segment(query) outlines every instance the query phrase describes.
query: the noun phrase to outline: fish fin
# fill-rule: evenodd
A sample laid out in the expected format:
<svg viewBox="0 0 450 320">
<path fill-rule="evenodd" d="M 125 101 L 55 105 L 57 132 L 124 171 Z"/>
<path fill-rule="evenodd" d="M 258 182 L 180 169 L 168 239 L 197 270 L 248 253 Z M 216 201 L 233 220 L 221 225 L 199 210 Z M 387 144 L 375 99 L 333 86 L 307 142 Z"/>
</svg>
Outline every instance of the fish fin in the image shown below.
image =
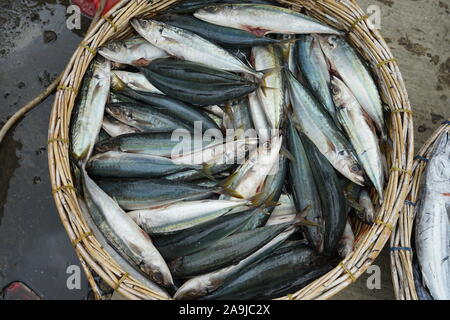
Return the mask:
<svg viewBox="0 0 450 320">
<path fill-rule="evenodd" d="M 112 75 L 114 80 L 112 81 L 111 82 L 112 89 L 117 92 L 119 91 L 123 91 L 127 86 L 114 72 Z"/>
<path fill-rule="evenodd" d="M 297 226 L 307 226 L 322 227 L 317 223 L 313 222 L 305 218 L 311 208 L 311 205 L 309 205 L 302 210 L 303 211 L 298 212 L 296 217 L 294 221 L 294 225 Z"/>
<path fill-rule="evenodd" d="M 148 60 L 142 57 L 133 61 L 132 62 L 131 64 L 138 67 L 145 67 L 150 65 L 151 61 L 152 60 Z"/>
<path fill-rule="evenodd" d="M 280 153 L 282 155 L 288 159 L 293 162 L 295 161 L 295 157 L 294 156 L 285 146 L 281 146 Z"/>
<path fill-rule="evenodd" d="M 297 212 L 297 216 L 300 218 L 302 218 L 306 217 L 308 213 L 311 208 L 311 204 L 310 204 L 304 208 L 304 209 L 299 212 Z"/>
<path fill-rule="evenodd" d="M 294 38 L 288 38 L 286 39 L 278 39 L 275 43 L 276 45 L 290 43 L 294 43 L 298 41 L 300 39 Z"/>
<path fill-rule="evenodd" d="M 230 187 L 232 184 L 237 174 L 237 170 L 235 171 L 221 183 L 221 187 L 222 186 Z"/>
<path fill-rule="evenodd" d="M 303 133 L 303 129 L 301 127 L 300 123 L 295 119 L 291 119 L 291 121 L 293 125 L 296 129 L 299 134 L 302 133 Z"/>
<path fill-rule="evenodd" d="M 260 207 L 265 201 L 267 197 L 267 194 L 264 192 L 259 192 L 249 199 L 249 201 L 251 201 L 253 207 Z"/>
<path fill-rule="evenodd" d="M 299 226 L 310 226 L 320 228 L 321 226 L 317 223 L 310 221 L 305 218 L 303 218 L 296 221 L 295 221 L 294 225 Z"/>
<path fill-rule="evenodd" d="M 243 196 L 238 192 L 226 186 L 220 186 L 221 190 L 217 193 L 227 195 L 233 197 L 233 198 L 244 199 L 244 196 Z"/>
<path fill-rule="evenodd" d="M 263 204 L 265 208 L 270 208 L 275 207 L 281 205 L 281 203 L 273 200 L 277 191 L 273 191 L 269 196 L 264 202 Z"/>
<path fill-rule="evenodd" d="M 267 197 L 267 193 L 263 192 L 259 192 L 254 196 L 249 199 L 252 203 L 253 206 L 257 207 L 262 206 L 265 208 L 269 208 L 281 205 L 281 203 L 273 201 L 276 192 L 274 192 L 268 196 Z"/>
<path fill-rule="evenodd" d="M 346 198 L 348 205 L 354 209 L 359 212 L 365 212 L 365 211 L 364 207 L 360 205 L 358 201 L 352 197 L 347 195 Z"/>
<path fill-rule="evenodd" d="M 240 29 L 241 28 L 244 30 L 249 32 L 258 37 L 263 37 L 271 31 L 272 30 L 260 28 L 256 27 L 256 28 L 249 25 L 240 25 Z"/>
<path fill-rule="evenodd" d="M 225 113 L 227 114 L 231 121 L 234 121 L 234 117 L 235 118 L 232 110 L 232 106 L 231 102 L 227 102 L 225 105 Z"/>
<path fill-rule="evenodd" d="M 203 175 L 204 175 L 209 179 L 213 181 L 217 181 L 214 176 L 213 176 L 211 172 L 211 167 L 212 169 L 213 164 L 210 164 L 206 163 L 202 165 L 202 169 L 200 170 Z"/>
</svg>

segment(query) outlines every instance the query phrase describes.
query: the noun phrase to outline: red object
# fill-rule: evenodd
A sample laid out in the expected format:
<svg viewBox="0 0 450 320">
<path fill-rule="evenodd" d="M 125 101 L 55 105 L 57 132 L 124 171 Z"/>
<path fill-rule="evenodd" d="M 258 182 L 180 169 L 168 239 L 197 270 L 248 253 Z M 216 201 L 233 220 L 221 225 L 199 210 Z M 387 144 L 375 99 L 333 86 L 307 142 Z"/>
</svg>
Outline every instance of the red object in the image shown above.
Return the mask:
<svg viewBox="0 0 450 320">
<path fill-rule="evenodd" d="M 72 0 L 72 3 L 80 7 L 81 12 L 86 15 L 90 17 L 94 16 L 100 4 L 100 0 Z M 120 1 L 121 0 L 107 0 L 104 10 L 102 14 L 106 14 L 114 5 Z"/>
<path fill-rule="evenodd" d="M 6 300 L 41 300 L 41 298 L 31 289 L 28 286 L 21 282 L 14 282 L 9 285 L 3 290 L 3 299 Z"/>
</svg>

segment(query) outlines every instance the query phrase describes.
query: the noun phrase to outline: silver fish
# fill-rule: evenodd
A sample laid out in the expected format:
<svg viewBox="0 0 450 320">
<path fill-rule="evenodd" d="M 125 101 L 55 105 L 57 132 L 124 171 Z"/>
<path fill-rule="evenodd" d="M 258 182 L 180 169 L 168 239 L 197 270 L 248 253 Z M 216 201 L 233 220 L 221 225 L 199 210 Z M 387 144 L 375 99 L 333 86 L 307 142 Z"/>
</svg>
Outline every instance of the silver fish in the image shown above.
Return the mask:
<svg viewBox="0 0 450 320">
<path fill-rule="evenodd" d="M 281 52 L 274 44 L 262 47 L 260 46 L 252 48 L 251 59 L 256 70 L 269 70 L 264 77 L 261 84 L 268 89 L 262 88 L 256 91 L 270 125 L 273 129 L 279 129 L 283 112 L 285 107 L 285 89 L 282 72 Z"/>
<path fill-rule="evenodd" d="M 173 281 L 168 267 L 162 256 L 155 247 L 147 234 L 120 208 L 118 204 L 103 191 L 87 174 L 83 167 L 82 172 L 84 189 L 89 199 L 92 203 L 98 209 L 99 215 L 93 218 L 97 225 L 108 239 L 112 243 L 121 251 L 125 253 L 143 272 L 150 276 L 151 279 L 157 283 L 167 287 L 173 287 Z"/>
<path fill-rule="evenodd" d="M 236 201 L 232 200 L 210 200 L 189 201 L 185 201 L 151 209 L 134 211 L 128 212 L 128 215 L 140 226 L 147 232 L 152 235 L 161 235 L 168 234 L 195 226 L 214 219 L 227 213 L 236 208 L 241 207 L 241 211 L 247 209 L 246 205 L 251 205 L 251 201 L 243 200 Z"/>
<path fill-rule="evenodd" d="M 363 208 L 363 212 L 357 212 L 358 217 L 365 222 L 372 225 L 375 220 L 375 208 L 374 208 L 372 200 L 367 190 L 362 190 L 360 194 L 358 202 L 361 206 Z"/>
<path fill-rule="evenodd" d="M 256 92 L 251 92 L 248 96 L 249 109 L 250 113 L 257 135 L 258 135 L 260 144 L 263 144 L 270 139 L 271 130 L 263 107 L 261 102 Z M 261 90 L 260 87 L 257 91 Z"/>
<path fill-rule="evenodd" d="M 355 51 L 343 38 L 333 35 L 329 36 L 321 35 L 317 35 L 322 49 L 327 59 L 328 64 L 333 74 L 338 75 L 349 88 L 351 88 L 353 94 L 370 117 L 374 122 L 381 134 L 384 141 L 387 137 L 386 128 L 383 116 L 383 109 L 377 87 L 367 68 L 363 63 Z"/>
<path fill-rule="evenodd" d="M 119 63 L 137 66 L 147 66 L 152 60 L 169 56 L 166 52 L 157 47 L 156 47 L 141 37 L 134 37 L 130 39 L 113 41 L 100 48 L 98 53 L 107 59 Z"/>
<path fill-rule="evenodd" d="M 74 117 L 71 128 L 71 150 L 73 158 L 77 161 L 84 162 L 89 158 L 101 128 L 103 119 L 104 111 L 110 88 L 110 77 L 111 67 L 110 62 L 102 58 L 99 58 L 93 61 L 87 74 L 83 82 L 80 94 L 77 104 L 74 111 Z"/>
<path fill-rule="evenodd" d="M 261 78 L 263 74 L 254 70 L 246 65 L 240 60 L 224 49 L 201 37 L 191 32 L 156 21 L 152 20 L 132 19 L 131 24 L 137 32 L 152 44 L 164 50 L 173 56 L 186 60 L 201 63 L 214 68 L 230 71 L 247 73 L 255 76 Z"/>
<path fill-rule="evenodd" d="M 218 25 L 244 30 L 248 31 L 258 36 L 263 36 L 270 33 L 293 34 L 318 33 L 339 34 L 339 31 L 322 23 L 315 19 L 292 10 L 277 6 L 254 4 L 224 4 L 222 5 L 213 5 L 202 8 L 194 13 L 195 17 L 204 21 Z"/>
<path fill-rule="evenodd" d="M 144 154 L 130 153 L 114 151 L 108 151 L 108 152 L 97 154 L 90 158 L 87 164 L 87 170 L 90 176 L 112 178 L 151 178 L 160 177 L 177 172 L 190 169 L 200 170 L 203 167 L 192 165 L 180 165 L 165 157 Z"/>
<path fill-rule="evenodd" d="M 336 110 L 330 90 L 331 78 L 328 66 L 317 36 L 313 35 L 301 35 L 297 44 L 297 54 L 298 64 L 304 77 L 314 94 L 326 109 L 336 123 L 339 124 L 336 114 Z"/>
<path fill-rule="evenodd" d="M 333 121 L 324 108 L 296 79 L 290 72 L 287 76 L 290 98 L 293 108 L 296 120 L 301 130 L 316 146 L 325 157 L 329 160 L 333 167 L 350 180 L 362 186 L 365 181 L 363 171 L 359 165 L 354 151 L 350 143 Z"/>
<path fill-rule="evenodd" d="M 82 198 L 78 198 L 78 202 L 80 205 L 81 212 L 88 225 L 96 239 L 105 250 L 121 268 L 131 276 L 146 286 L 159 295 L 163 298 L 170 299 L 170 295 L 164 290 L 159 286 L 152 281 L 147 278 L 143 273 L 139 271 L 132 265 L 133 263 L 130 259 L 126 259 L 126 257 L 123 257 L 116 251 L 117 249 L 110 245 L 105 237 L 99 229 L 95 224 L 92 218 L 86 203 Z"/>
<path fill-rule="evenodd" d="M 351 142 L 366 173 L 372 182 L 379 194 L 381 202 L 383 199 L 383 195 L 384 177 L 381 151 L 379 147 L 378 138 L 375 132 L 375 129 L 370 119 L 350 90 L 341 80 L 333 76 L 331 81 L 333 98 L 337 108 L 337 115 L 340 122 Z"/>
<path fill-rule="evenodd" d="M 354 247 L 354 242 L 355 238 L 349 219 L 347 219 L 347 221 L 343 235 L 339 243 L 338 252 L 341 258 L 344 259 L 353 251 Z"/>
<path fill-rule="evenodd" d="M 423 279 L 426 286 L 435 300 L 450 300 L 450 261 L 449 257 L 450 251 L 450 179 L 450 130 L 447 130 L 435 143 L 434 149 L 431 155 L 421 182 L 421 187 L 416 216 L 415 242 L 418 260 L 422 271 Z"/>
<path fill-rule="evenodd" d="M 113 137 L 124 134 L 141 132 L 142 131 L 138 129 L 130 126 L 122 122 L 107 114 L 105 114 L 102 124 L 102 128 L 112 137 Z"/>
</svg>

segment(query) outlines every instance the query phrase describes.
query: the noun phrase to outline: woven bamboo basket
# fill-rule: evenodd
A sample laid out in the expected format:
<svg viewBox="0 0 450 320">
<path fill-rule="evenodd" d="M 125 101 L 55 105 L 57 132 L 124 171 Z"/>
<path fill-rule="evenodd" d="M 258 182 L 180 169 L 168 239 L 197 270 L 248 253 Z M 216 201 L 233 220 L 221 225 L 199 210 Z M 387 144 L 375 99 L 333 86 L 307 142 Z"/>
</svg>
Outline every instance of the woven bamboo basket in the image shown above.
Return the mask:
<svg viewBox="0 0 450 320">
<path fill-rule="evenodd" d="M 448 119 L 436 130 L 421 148 L 415 158 L 412 170 L 412 177 L 403 209 L 400 214 L 398 222 L 390 240 L 390 248 L 391 268 L 392 278 L 395 294 L 397 300 L 419 300 L 414 283 L 413 270 L 413 266 L 414 244 L 412 240 L 412 236 L 414 231 L 415 207 L 421 191 L 420 186 L 421 182 L 427 163 L 428 158 L 434 148 L 435 143 L 442 134 L 450 132 L 450 119 Z"/>
<path fill-rule="evenodd" d="M 331 271 L 299 291 L 279 299 L 327 299 L 342 290 L 356 280 L 371 264 L 378 255 L 389 238 L 404 203 L 409 184 L 413 158 L 413 128 L 410 103 L 398 65 L 386 43 L 378 31 L 367 22 L 368 17 L 355 1 L 345 0 L 278 0 L 282 5 L 298 11 L 303 10 L 310 15 L 347 33 L 348 40 L 368 63 L 378 84 L 380 93 L 387 110 L 387 121 L 392 145 L 385 152 L 391 169 L 384 193 L 385 200 L 377 211 L 377 221 L 372 227 L 358 222 L 353 226 L 356 237 L 355 249 L 350 255 Z M 122 0 L 90 30 L 71 58 L 65 70 L 56 95 L 50 119 L 48 154 L 52 191 L 59 215 L 83 267 L 96 298 L 102 297 L 92 274 L 96 274 L 119 293 L 129 299 L 156 299 L 163 298 L 123 271 L 105 250 L 91 233 L 87 223 L 83 218 L 73 185 L 74 181 L 69 159 L 69 127 L 71 115 L 78 89 L 89 64 L 95 55 L 97 48 L 112 39 L 122 39 L 131 35 L 130 19 L 137 16 L 150 17 L 174 4 L 180 0 Z"/>
</svg>

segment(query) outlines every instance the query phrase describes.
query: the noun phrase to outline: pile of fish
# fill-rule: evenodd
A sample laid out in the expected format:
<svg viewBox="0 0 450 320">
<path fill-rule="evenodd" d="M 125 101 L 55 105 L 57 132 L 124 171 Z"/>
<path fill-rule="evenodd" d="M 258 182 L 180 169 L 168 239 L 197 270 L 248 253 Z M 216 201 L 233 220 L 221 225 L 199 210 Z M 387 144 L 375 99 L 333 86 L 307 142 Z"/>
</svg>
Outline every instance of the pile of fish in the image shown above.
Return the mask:
<svg viewBox="0 0 450 320">
<path fill-rule="evenodd" d="M 414 270 L 414 281 L 418 297 L 422 300 L 450 300 L 450 187 L 450 131 L 446 130 L 435 143 L 421 181 L 419 197 L 417 203 L 415 229 L 416 258 L 413 262 Z"/>
<path fill-rule="evenodd" d="M 386 166 L 380 146 L 387 138 L 382 106 L 375 83 L 365 64 L 339 31 L 308 16 L 273 4 L 265 0 L 254 0 L 244 4 L 227 1 L 188 0 L 150 19 L 133 19 L 129 22 L 137 33 L 130 39 L 113 41 L 101 47 L 84 78 L 71 121 L 71 158 L 83 212 L 96 236 L 117 259 L 125 270 L 163 296 L 179 299 L 254 299 L 278 297 L 298 290 L 336 266 L 338 260 L 353 251 L 354 236 L 349 220 L 357 217 L 367 224 L 373 224 L 376 208 L 383 200 Z"/>
</svg>

